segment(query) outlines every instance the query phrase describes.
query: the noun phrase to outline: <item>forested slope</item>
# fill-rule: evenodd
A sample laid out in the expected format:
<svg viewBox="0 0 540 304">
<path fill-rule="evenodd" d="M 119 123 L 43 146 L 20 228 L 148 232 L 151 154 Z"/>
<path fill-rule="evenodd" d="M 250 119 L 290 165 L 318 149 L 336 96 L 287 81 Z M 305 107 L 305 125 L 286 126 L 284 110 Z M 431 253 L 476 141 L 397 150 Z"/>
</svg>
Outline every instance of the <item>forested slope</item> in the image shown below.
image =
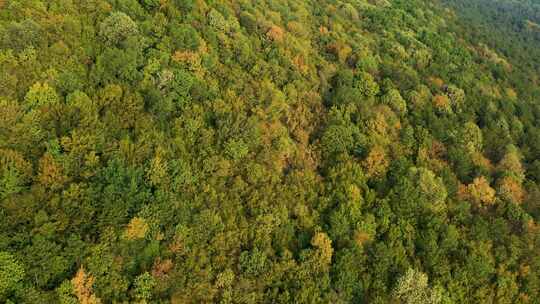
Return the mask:
<svg viewBox="0 0 540 304">
<path fill-rule="evenodd" d="M 473 8 L 466 1 L 382 0 L 270 0 L 0 0 L 0 302 L 21 303 L 540 303 L 540 121 L 538 1 L 476 1 Z"/>
</svg>

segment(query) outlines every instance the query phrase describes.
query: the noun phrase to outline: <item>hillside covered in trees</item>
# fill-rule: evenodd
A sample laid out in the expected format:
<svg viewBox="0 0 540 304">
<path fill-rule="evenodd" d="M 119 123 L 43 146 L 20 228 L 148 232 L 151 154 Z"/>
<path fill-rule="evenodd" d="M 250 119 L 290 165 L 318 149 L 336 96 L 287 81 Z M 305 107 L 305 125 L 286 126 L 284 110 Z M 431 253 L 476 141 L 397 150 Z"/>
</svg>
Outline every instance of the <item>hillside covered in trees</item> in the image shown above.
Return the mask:
<svg viewBox="0 0 540 304">
<path fill-rule="evenodd" d="M 368 303 L 444 304 L 451 303 L 540 303 L 540 1 L 534 0 L 0 0 L 0 303 L 96 304 L 101 303 Z"/>
</svg>

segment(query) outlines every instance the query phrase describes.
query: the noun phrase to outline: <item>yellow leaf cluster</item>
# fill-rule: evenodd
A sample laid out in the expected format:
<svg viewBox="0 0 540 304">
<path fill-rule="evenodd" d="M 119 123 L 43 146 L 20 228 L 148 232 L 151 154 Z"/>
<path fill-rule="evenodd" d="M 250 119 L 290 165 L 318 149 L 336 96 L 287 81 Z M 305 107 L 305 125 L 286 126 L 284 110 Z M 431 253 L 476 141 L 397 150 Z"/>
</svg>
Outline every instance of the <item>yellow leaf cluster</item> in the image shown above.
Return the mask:
<svg viewBox="0 0 540 304">
<path fill-rule="evenodd" d="M 442 95 L 438 94 L 440 95 L 435 95 L 433 98 L 433 105 L 438 109 L 442 111 L 448 111 L 450 108 L 450 102 L 449 98 L 445 95 Z"/>
<path fill-rule="evenodd" d="M 525 191 L 522 186 L 521 183 L 514 178 L 510 176 L 505 176 L 499 181 L 498 190 L 499 194 L 505 199 L 518 204 L 522 203 L 525 196 Z"/>
<path fill-rule="evenodd" d="M 344 43 L 340 42 L 337 42 L 329 44 L 327 48 L 329 52 L 335 55 L 341 63 L 344 63 L 349 56 L 352 52 L 352 48 L 348 45 Z"/>
<path fill-rule="evenodd" d="M 92 288 L 95 280 L 93 276 L 87 274 L 82 266 L 78 271 L 75 276 L 71 281 L 72 285 L 73 283 L 74 292 L 80 304 L 100 304 L 101 300 L 94 295 L 92 291 Z"/>
<path fill-rule="evenodd" d="M 281 27 L 274 25 L 272 25 L 266 34 L 267 37 L 274 41 L 279 42 L 283 41 L 285 33 L 285 32 Z"/>
<path fill-rule="evenodd" d="M 40 159 L 39 164 L 39 172 L 38 179 L 41 184 L 47 187 L 55 189 L 62 187 L 66 183 L 68 178 L 64 175 L 63 168 L 60 164 L 57 163 L 51 155 L 47 153 Z"/>
<path fill-rule="evenodd" d="M 313 237 L 311 241 L 311 244 L 318 249 L 320 259 L 324 267 L 330 265 L 333 253 L 332 242 L 331 240 L 326 233 L 322 232 L 317 232 Z"/>
<path fill-rule="evenodd" d="M 362 245 L 372 240 L 371 236 L 367 233 L 362 231 L 356 231 L 354 235 L 354 242 L 360 247 L 364 246 Z"/>
<path fill-rule="evenodd" d="M 125 232 L 125 236 L 127 239 L 132 240 L 141 239 L 145 237 L 149 227 L 145 220 L 143 218 L 135 217 L 129 222 Z"/>
<path fill-rule="evenodd" d="M 366 169 L 368 177 L 377 177 L 383 175 L 386 171 L 389 165 L 389 162 L 386 156 L 386 153 L 383 147 L 379 146 L 375 146 L 369 153 L 367 157 L 364 161 L 364 168 Z"/>
<path fill-rule="evenodd" d="M 493 204 L 495 200 L 495 190 L 491 187 L 489 183 L 485 177 L 481 176 L 474 179 L 472 183 L 467 186 L 468 193 L 474 202 L 489 205 Z"/>
</svg>

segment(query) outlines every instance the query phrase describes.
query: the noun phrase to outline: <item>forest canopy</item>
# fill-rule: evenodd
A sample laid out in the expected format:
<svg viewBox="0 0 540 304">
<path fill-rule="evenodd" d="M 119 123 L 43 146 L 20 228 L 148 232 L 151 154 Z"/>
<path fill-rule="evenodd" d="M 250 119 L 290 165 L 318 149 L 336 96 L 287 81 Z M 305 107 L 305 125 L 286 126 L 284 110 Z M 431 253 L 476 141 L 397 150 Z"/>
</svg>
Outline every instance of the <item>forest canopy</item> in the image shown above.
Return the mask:
<svg viewBox="0 0 540 304">
<path fill-rule="evenodd" d="M 540 303 L 540 3 L 536 0 L 318 0 L 223 1 L 215 0 L 0 0 L 0 303 L 96 304 L 101 303 L 443 303 Z"/>
</svg>

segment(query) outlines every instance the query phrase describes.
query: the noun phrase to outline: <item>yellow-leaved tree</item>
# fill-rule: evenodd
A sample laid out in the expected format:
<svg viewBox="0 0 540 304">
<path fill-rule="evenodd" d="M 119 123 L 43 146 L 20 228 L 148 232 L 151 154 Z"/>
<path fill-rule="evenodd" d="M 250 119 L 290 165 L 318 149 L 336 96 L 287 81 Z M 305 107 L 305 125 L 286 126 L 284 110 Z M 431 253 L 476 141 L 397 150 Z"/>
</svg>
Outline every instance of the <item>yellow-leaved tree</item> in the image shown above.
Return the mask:
<svg viewBox="0 0 540 304">
<path fill-rule="evenodd" d="M 98 304 L 102 303 L 100 299 L 96 297 L 93 293 L 93 286 L 95 279 L 92 275 L 86 273 L 82 265 L 77 272 L 75 276 L 71 281 L 73 286 L 73 290 L 80 304 Z"/>
</svg>

